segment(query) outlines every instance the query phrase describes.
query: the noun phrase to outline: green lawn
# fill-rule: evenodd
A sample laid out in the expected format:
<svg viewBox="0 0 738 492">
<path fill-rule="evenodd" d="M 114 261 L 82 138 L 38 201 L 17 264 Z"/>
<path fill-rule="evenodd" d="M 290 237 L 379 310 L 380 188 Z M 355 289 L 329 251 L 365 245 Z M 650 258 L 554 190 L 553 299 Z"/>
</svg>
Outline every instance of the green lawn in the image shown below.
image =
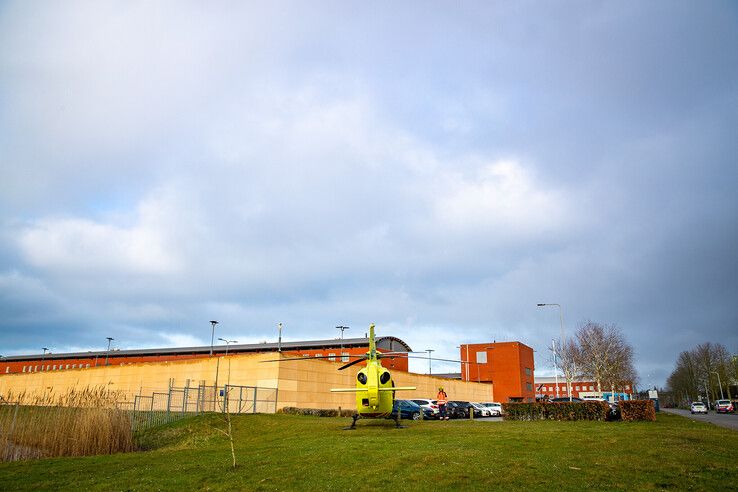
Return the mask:
<svg viewBox="0 0 738 492">
<path fill-rule="evenodd" d="M 306 490 L 465 490 L 543 488 L 551 490 L 581 490 L 591 487 L 614 489 L 724 489 L 738 486 L 738 433 L 673 415 L 660 414 L 656 423 L 558 422 L 549 421 L 488 423 L 471 421 L 411 422 L 406 429 L 395 430 L 391 421 L 360 421 L 357 431 L 342 431 L 349 419 L 272 415 L 248 415 L 233 417 L 238 468 L 230 468 L 230 450 L 226 438 L 211 427 L 223 424 L 218 416 L 193 417 L 146 433 L 140 442 L 151 451 L 95 457 L 54 459 L 0 464 L 0 488 L 4 490 Z"/>
</svg>

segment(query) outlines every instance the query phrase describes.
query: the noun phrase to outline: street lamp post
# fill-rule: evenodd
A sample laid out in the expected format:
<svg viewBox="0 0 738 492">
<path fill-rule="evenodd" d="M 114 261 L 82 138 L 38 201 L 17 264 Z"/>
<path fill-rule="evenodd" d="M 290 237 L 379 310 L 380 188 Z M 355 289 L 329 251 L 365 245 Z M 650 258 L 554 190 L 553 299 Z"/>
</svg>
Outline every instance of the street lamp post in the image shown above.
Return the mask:
<svg viewBox="0 0 738 492">
<path fill-rule="evenodd" d="M 108 345 L 106 355 L 105 363 L 106 367 L 108 364 L 108 360 L 109 356 L 111 340 L 112 341 L 115 339 L 111 337 L 106 337 L 106 338 L 108 341 Z"/>
<path fill-rule="evenodd" d="M 558 307 L 560 316 L 560 338 L 562 345 L 564 341 L 564 334 L 563 313 L 562 308 L 560 304 L 554 303 L 538 303 L 537 306 L 539 307 L 554 306 Z"/>
<path fill-rule="evenodd" d="M 42 359 L 42 363 L 45 359 L 45 357 L 46 353 L 50 350 L 46 347 L 42 347 L 43 352 Z"/>
<path fill-rule="evenodd" d="M 718 378 L 718 382 L 720 390 L 721 399 L 724 399 L 724 396 L 721 383 L 720 377 L 719 373 L 715 371 L 712 371 L 710 372 L 716 374 Z"/>
<path fill-rule="evenodd" d="M 559 390 L 558 373 L 557 362 L 556 355 L 557 357 L 556 347 L 556 343 L 554 339 L 552 339 L 553 354 L 553 358 L 555 371 L 555 385 L 556 398 L 559 398 Z"/>
<path fill-rule="evenodd" d="M 278 352 L 281 353 L 281 349 L 282 333 L 283 324 L 281 322 L 279 323 L 278 324 Z"/>
<path fill-rule="evenodd" d="M 429 370 L 429 375 L 433 374 L 432 373 L 431 360 L 431 353 L 436 350 L 432 349 L 427 349 L 424 351 L 428 352 Z"/>
<path fill-rule="evenodd" d="M 211 320 L 210 322 L 212 326 L 211 339 L 210 355 L 212 358 L 213 353 L 214 335 L 214 331 L 215 327 L 218 323 L 219 322 L 215 320 Z"/>
<path fill-rule="evenodd" d="M 238 343 L 238 341 L 236 340 L 228 340 L 221 338 L 217 339 L 226 343 L 226 350 L 225 355 L 227 358 L 229 345 L 231 343 Z"/>
</svg>

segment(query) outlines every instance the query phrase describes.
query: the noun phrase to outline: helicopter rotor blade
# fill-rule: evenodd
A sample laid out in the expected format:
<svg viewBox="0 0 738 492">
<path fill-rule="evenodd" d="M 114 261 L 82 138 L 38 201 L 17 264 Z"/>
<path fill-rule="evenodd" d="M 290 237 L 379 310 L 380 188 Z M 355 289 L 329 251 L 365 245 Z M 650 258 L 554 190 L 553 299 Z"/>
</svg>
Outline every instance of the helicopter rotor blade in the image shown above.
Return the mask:
<svg viewBox="0 0 738 492">
<path fill-rule="evenodd" d="M 352 366 L 367 359 L 366 355 L 361 358 L 356 360 L 342 366 L 338 368 L 338 370 L 342 370 Z"/>
<path fill-rule="evenodd" d="M 262 361 L 260 361 L 261 363 L 268 362 L 293 361 L 298 360 L 329 359 L 338 359 L 343 356 L 335 355 L 337 356 L 308 356 L 288 358 L 277 359 Z M 365 355 L 348 355 L 349 358 L 355 358 L 359 356 L 360 360 L 366 357 Z M 342 357 L 346 357 L 345 355 Z"/>
<path fill-rule="evenodd" d="M 387 355 L 385 352 L 380 358 L 412 358 L 426 360 L 430 359 L 427 357 L 419 356 L 405 355 L 408 353 L 400 353 Z M 448 359 L 438 358 L 430 358 L 431 361 L 438 361 L 451 362 L 465 364 L 474 364 L 474 362 L 465 361 Z"/>
</svg>

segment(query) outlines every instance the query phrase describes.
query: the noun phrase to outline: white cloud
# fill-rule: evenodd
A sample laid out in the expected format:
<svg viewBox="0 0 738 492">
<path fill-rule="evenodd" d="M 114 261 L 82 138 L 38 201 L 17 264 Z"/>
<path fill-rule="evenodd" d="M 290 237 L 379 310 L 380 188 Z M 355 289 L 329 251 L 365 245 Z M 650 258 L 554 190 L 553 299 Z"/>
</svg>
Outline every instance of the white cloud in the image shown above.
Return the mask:
<svg viewBox="0 0 738 492">
<path fill-rule="evenodd" d="M 44 218 L 33 222 L 21 230 L 18 241 L 19 248 L 26 261 L 37 268 L 53 272 L 65 272 L 80 276 L 105 276 L 111 273 L 138 274 L 174 274 L 182 268 L 182 262 L 178 254 L 178 246 L 172 242 L 171 227 L 176 224 L 176 215 L 173 210 L 167 210 L 168 202 L 158 197 L 145 200 L 139 204 L 134 225 L 127 226 L 81 218 Z"/>
<path fill-rule="evenodd" d="M 443 179 L 446 189 L 445 193 L 440 193 L 435 203 L 435 213 L 441 223 L 442 229 L 448 231 L 476 230 L 482 235 L 490 233 L 510 238 L 520 234 L 538 234 L 554 229 L 558 229 L 569 220 L 570 209 L 562 193 L 545 188 L 532 177 L 530 171 L 516 160 L 501 160 L 478 167 L 473 176 L 455 172 L 448 173 Z"/>
</svg>

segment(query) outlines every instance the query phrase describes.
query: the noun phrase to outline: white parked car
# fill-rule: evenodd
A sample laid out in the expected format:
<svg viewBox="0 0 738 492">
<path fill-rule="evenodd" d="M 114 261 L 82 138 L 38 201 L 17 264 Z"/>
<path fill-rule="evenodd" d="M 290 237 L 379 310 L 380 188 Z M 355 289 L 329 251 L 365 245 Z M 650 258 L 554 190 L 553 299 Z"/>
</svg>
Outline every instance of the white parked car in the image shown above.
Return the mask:
<svg viewBox="0 0 738 492">
<path fill-rule="evenodd" d="M 480 403 L 472 402 L 470 402 L 470 404 L 474 409 L 474 415 L 484 417 L 488 417 L 492 416 L 490 409 L 484 405 Z"/>
<path fill-rule="evenodd" d="M 481 404 L 487 408 L 488 409 L 489 409 L 491 416 L 500 416 L 503 414 L 502 405 L 501 403 L 495 402 L 486 402 Z"/>
<path fill-rule="evenodd" d="M 411 401 L 422 407 L 422 408 L 431 410 L 432 414 L 432 418 L 439 418 L 439 414 L 440 412 L 436 400 L 426 399 L 411 399 Z"/>
<path fill-rule="evenodd" d="M 700 402 L 695 402 L 693 403 L 692 403 L 690 408 L 691 414 L 700 413 L 708 414 L 708 411 L 707 407 L 704 403 Z"/>
</svg>

